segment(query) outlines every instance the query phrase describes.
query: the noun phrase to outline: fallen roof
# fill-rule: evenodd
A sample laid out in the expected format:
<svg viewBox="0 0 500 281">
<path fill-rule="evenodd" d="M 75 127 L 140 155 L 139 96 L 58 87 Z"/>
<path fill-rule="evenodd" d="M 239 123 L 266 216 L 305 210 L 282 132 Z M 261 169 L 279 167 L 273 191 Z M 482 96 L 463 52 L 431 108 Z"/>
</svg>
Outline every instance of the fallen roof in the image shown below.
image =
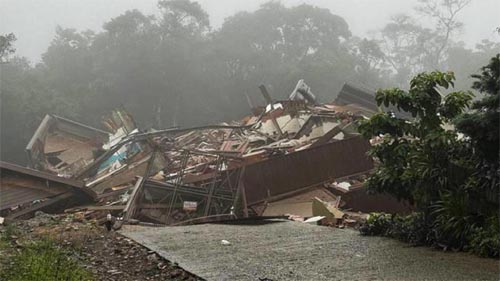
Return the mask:
<svg viewBox="0 0 500 281">
<path fill-rule="evenodd" d="M 375 101 L 375 91 L 369 89 L 358 87 L 346 82 L 343 86 L 335 100 L 335 103 L 341 105 L 356 104 L 361 106 L 374 112 L 378 112 L 378 107 Z"/>
<path fill-rule="evenodd" d="M 37 168 L 68 177 L 84 180 L 87 188 L 116 203 L 129 197 L 125 213 L 128 219 L 141 219 L 158 223 L 176 223 L 235 213 L 246 217 L 262 213 L 254 208 L 267 202 L 271 202 L 299 194 L 335 179 L 373 169 L 373 160 L 366 154 L 371 144 L 355 131 L 356 121 L 378 110 L 371 92 L 346 84 L 338 98 L 349 105 L 323 104 L 301 100 L 274 101 L 264 87 L 260 87 L 267 104 L 256 113 L 242 120 L 214 125 L 183 129 L 173 128 L 157 131 L 144 132 L 137 128 L 133 119 L 124 109 L 114 110 L 104 123 L 114 134 L 110 134 L 58 116 L 46 115 L 27 148 L 32 160 L 37 160 Z M 144 183 L 132 188 L 137 176 L 145 177 Z M 133 196 L 117 197 L 130 190 L 137 190 Z M 106 139 L 105 143 L 95 141 L 99 133 Z M 309 91 L 305 83 L 303 89 Z"/>
<path fill-rule="evenodd" d="M 94 193 L 85 187 L 83 182 L 70 179 L 63 178 L 50 174 L 8 163 L 0 161 L 0 211 L 2 211 L 29 203 L 45 201 L 41 204 L 34 204 L 32 209 L 29 208 L 25 210 L 33 211 L 48 206 L 49 204 L 56 203 L 60 200 L 67 199 L 73 195 L 79 200 L 85 201 L 95 197 Z M 50 201 L 51 198 L 59 199 Z M 23 214 L 27 211 L 22 210 Z"/>
<path fill-rule="evenodd" d="M 298 192 L 323 183 L 332 179 L 346 176 L 369 170 L 373 168 L 373 161 L 366 153 L 370 145 L 368 141 L 359 136 L 329 143 L 312 148 L 274 157 L 246 166 L 243 176 L 243 181 L 246 192 L 247 199 L 249 204 L 255 204 L 266 200 L 270 201 L 294 192 Z"/>
<path fill-rule="evenodd" d="M 411 118 L 411 114 L 400 110 L 396 107 L 391 105 L 387 107 L 383 106 L 378 106 L 375 100 L 376 91 L 374 90 L 359 86 L 355 86 L 347 82 L 343 86 L 337 97 L 334 102 L 339 105 L 358 105 L 362 107 L 367 109 L 373 113 L 379 112 L 381 107 L 385 111 L 391 111 L 397 116 L 401 118 Z"/>
<path fill-rule="evenodd" d="M 99 150 L 103 143 L 108 141 L 109 137 L 109 133 L 59 116 L 47 114 L 44 118 L 27 145 L 26 150 L 28 157 L 30 167 L 40 170 L 47 171 L 57 174 L 63 174 L 72 176 L 74 172 L 92 160 L 94 151 Z"/>
<path fill-rule="evenodd" d="M 0 161 L 0 167 L 2 176 L 6 171 L 10 171 L 35 177 L 48 180 L 54 182 L 62 183 L 63 184 L 78 188 L 84 188 L 84 182 L 79 180 L 70 179 L 57 176 L 56 175 L 40 171 L 24 167 L 10 163 L 2 161 Z"/>
<path fill-rule="evenodd" d="M 43 135 L 44 131 L 54 124 L 60 129 L 70 132 L 73 134 L 84 137 L 91 138 L 97 135 L 99 137 L 106 141 L 109 136 L 109 132 L 104 131 L 81 123 L 52 114 L 47 114 L 44 118 L 27 145 L 25 150 L 31 150 L 33 147 L 37 139 Z"/>
</svg>

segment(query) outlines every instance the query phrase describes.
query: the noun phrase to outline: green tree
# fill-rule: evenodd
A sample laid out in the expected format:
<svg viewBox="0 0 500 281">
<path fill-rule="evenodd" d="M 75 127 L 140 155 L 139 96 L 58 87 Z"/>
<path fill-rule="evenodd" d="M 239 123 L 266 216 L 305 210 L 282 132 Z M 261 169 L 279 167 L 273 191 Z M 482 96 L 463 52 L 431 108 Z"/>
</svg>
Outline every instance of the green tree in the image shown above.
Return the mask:
<svg viewBox="0 0 500 281">
<path fill-rule="evenodd" d="M 162 0 L 158 3 L 162 16 L 160 25 L 163 32 L 170 35 L 183 37 L 188 36 L 200 36 L 206 33 L 210 30 L 210 26 L 208 14 L 202 9 L 199 3 L 186 0 Z"/>
<path fill-rule="evenodd" d="M 467 48 L 461 44 L 455 44 L 447 49 L 448 55 L 447 60 L 443 63 L 447 69 L 451 69 L 455 70 L 455 74 L 457 79 L 455 87 L 463 89 L 468 88 L 473 84 L 474 78 L 469 74 L 478 72 L 480 68 L 488 62 L 495 55 L 500 52 L 500 43 L 493 42 L 489 40 L 483 40 L 477 44 L 474 49 Z M 484 95 L 475 89 L 476 99 Z"/>
<path fill-rule="evenodd" d="M 391 72 L 386 69 L 385 66 L 387 62 L 384 53 L 381 48 L 379 43 L 375 40 L 369 40 L 365 38 L 361 38 L 354 36 L 345 41 L 344 45 L 347 49 L 354 60 L 355 66 L 354 70 L 359 78 L 356 79 L 362 84 L 372 87 L 384 87 L 389 86 L 390 76 Z"/>
<path fill-rule="evenodd" d="M 0 64 L 0 82 L 1 86 L 0 93 L 1 98 L 0 107 L 0 125 L 1 129 L 0 138 L 0 158 L 3 160 L 23 164 L 26 162 L 26 155 L 23 150 L 31 137 L 34 131 L 40 123 L 45 114 L 51 113 L 69 116 L 73 113 L 70 106 L 70 102 L 62 96 L 58 95 L 48 87 L 44 80 L 40 70 L 32 67 L 27 59 L 15 57 L 5 64 Z"/>
<path fill-rule="evenodd" d="M 472 107 L 473 111 L 463 114 L 455 122 L 457 129 L 466 135 L 470 140 L 474 149 L 474 153 L 480 160 L 476 169 L 478 181 L 477 183 L 484 188 L 480 190 L 490 191 L 489 193 L 497 196 L 491 196 L 492 200 L 498 201 L 498 197 L 500 186 L 499 154 L 500 121 L 500 113 L 499 109 L 500 103 L 500 54 L 497 55 L 491 59 L 489 64 L 483 67 L 481 74 L 472 75 L 476 80 L 472 87 L 482 93 L 486 94 L 484 98 L 473 103 Z"/>
<path fill-rule="evenodd" d="M 228 80 L 229 87 L 233 96 L 235 91 L 246 93 L 250 96 L 258 92 L 255 85 L 266 84 L 275 98 L 284 98 L 292 91 L 297 79 L 305 79 L 313 88 L 320 98 L 330 100 L 334 98 L 333 93 L 338 92 L 345 81 L 359 82 L 365 80 L 365 73 L 356 71 L 356 66 L 362 64 L 351 48 L 357 42 L 349 41 L 351 33 L 344 19 L 328 10 L 304 4 L 294 7 L 288 7 L 276 2 L 270 2 L 262 5 L 256 12 L 241 12 L 227 19 L 219 30 L 214 33 L 214 65 L 223 80 Z M 365 72 L 376 71 L 372 68 L 363 68 Z M 246 102 L 244 97 L 238 98 L 240 103 Z M 374 80 L 366 79 L 368 83 Z"/>
<path fill-rule="evenodd" d="M 92 101 L 96 98 L 96 92 L 93 84 L 97 77 L 93 71 L 95 62 L 90 49 L 94 39 L 95 34 L 91 31 L 78 32 L 74 29 L 65 29 L 58 26 L 56 29 L 56 34 L 47 50 L 42 56 L 42 63 L 37 65 L 37 71 L 45 87 L 50 90 L 52 96 L 57 96 L 59 101 L 64 101 L 64 107 L 66 107 L 67 117 L 77 118 L 83 121 L 90 121 L 85 118 L 85 112 L 81 109 L 86 109 L 92 105 Z"/>
<path fill-rule="evenodd" d="M 433 53 L 439 48 L 436 42 L 437 37 L 435 32 L 429 28 L 425 28 L 420 25 L 412 18 L 406 15 L 397 15 L 392 18 L 391 22 L 386 25 L 381 31 L 381 39 L 379 40 L 381 48 L 384 53 L 384 58 L 388 65 L 386 66 L 394 72 L 394 80 L 401 86 L 405 85 L 410 77 L 415 74 L 429 68 L 431 64 L 430 59 Z"/>
<path fill-rule="evenodd" d="M 142 128 L 163 128 L 171 126 L 192 126 L 239 118 L 248 108 L 246 95 L 255 101 L 261 101 L 257 85 L 265 83 L 275 99 L 286 99 L 299 78 L 305 79 L 320 99 L 331 101 L 344 82 L 364 83 L 376 87 L 383 76 L 376 60 L 380 53 L 375 42 L 352 37 L 346 21 L 328 10 L 308 5 L 289 7 L 273 2 L 266 3 L 254 12 L 239 13 L 227 19 L 220 29 L 212 30 L 206 13 L 197 2 L 185 0 L 159 1 L 157 15 L 146 15 L 137 10 L 131 10 L 107 21 L 100 32 L 83 31 L 58 27 L 54 38 L 44 54 L 41 63 L 35 66 L 29 64 L 9 68 L 2 79 L 9 89 L 2 106 L 10 109 L 2 112 L 3 119 L 30 125 L 23 129 L 30 136 L 45 113 L 58 113 L 99 128 L 102 116 L 114 108 L 122 105 L 132 113 Z M 6 154 L 23 155 L 22 146 L 27 142 L 23 141 L 9 143 Z M 18 103 L 30 108 L 29 113 L 12 109 Z M 35 98 L 25 98 L 30 91 Z"/>
<path fill-rule="evenodd" d="M 10 34 L 0 35 L 0 63 L 5 63 L 9 57 L 9 56 L 15 52 L 15 48 L 13 46 L 13 42 L 16 41 L 16 36 L 12 33 L 8 33 Z"/>
<path fill-rule="evenodd" d="M 159 104 L 158 97 L 167 94 L 164 90 L 166 86 L 164 73 L 169 69 L 165 66 L 162 70 L 160 47 L 161 43 L 161 37 L 154 17 L 144 15 L 137 10 L 130 10 L 104 24 L 104 32 L 97 34 L 90 49 L 94 63 L 93 71 L 96 78 L 93 83 L 98 94 L 92 108 L 99 113 L 95 116 L 100 116 L 114 107 L 123 105 L 135 115 L 141 124 L 153 124 L 155 108 L 155 104 Z"/>
<path fill-rule="evenodd" d="M 431 72 L 433 73 L 422 73 L 413 78 L 410 83 L 410 89 L 406 91 L 396 88 L 378 91 L 376 97 L 377 105 L 392 105 L 403 111 L 411 113 L 414 118 L 410 120 L 401 119 L 390 113 L 382 112 L 374 116 L 360 125 L 360 133 L 369 138 L 382 136 L 383 140 L 379 145 L 374 146 L 370 153 L 380 163 L 375 172 L 367 182 L 368 188 L 372 190 L 391 193 L 402 199 L 408 200 L 415 203 L 420 208 L 426 209 L 437 199 L 442 190 L 454 188 L 462 183 L 448 180 L 448 175 L 458 170 L 471 168 L 467 162 L 462 160 L 465 147 L 455 131 L 445 129 L 445 125 L 464 111 L 468 107 L 473 95 L 469 92 L 454 92 L 443 97 L 440 91 L 454 85 L 454 73 Z"/>
<path fill-rule="evenodd" d="M 451 37 L 460 30 L 463 25 L 464 24 L 457 19 L 459 13 L 472 1 L 470 0 L 419 0 L 420 4 L 416 8 L 417 11 L 431 19 L 434 23 L 435 29 L 435 34 L 439 37 L 438 46 L 430 59 L 434 68 L 439 68 L 446 59 L 445 53 L 450 44 L 449 45 Z"/>
<path fill-rule="evenodd" d="M 413 76 L 420 72 L 446 68 L 445 64 L 448 60 L 449 48 L 455 45 L 453 38 L 461 29 L 463 24 L 458 19 L 459 14 L 470 2 L 470 0 L 419 0 L 419 4 L 415 8 L 418 14 L 422 15 L 426 22 L 422 24 L 412 17 L 404 14 L 394 16 L 388 24 L 380 30 L 380 35 L 378 41 L 385 56 L 386 68 L 391 70 L 394 74 L 394 80 L 401 87 L 407 84 L 408 80 Z M 432 28 L 426 28 L 430 21 Z"/>
<path fill-rule="evenodd" d="M 1 48 L 0 53 L 0 97 L 0 126 L 1 130 L 0 137 L 0 159 L 7 161 L 24 164 L 26 160 L 25 157 L 24 148 L 32 135 L 33 131 L 42 119 L 47 112 L 57 113 L 65 112 L 66 101 L 55 95 L 53 91 L 49 90 L 41 73 L 40 69 L 32 67 L 27 59 L 14 56 L 15 50 L 13 43 L 16 38 L 12 33 L 5 36 L 0 37 Z"/>
<path fill-rule="evenodd" d="M 384 112 L 378 114 L 360 124 L 359 129 L 366 138 L 381 137 L 381 142 L 373 147 L 369 153 L 378 161 L 378 166 L 367 182 L 369 190 L 377 192 L 386 192 L 414 203 L 416 207 L 417 215 L 402 219 L 397 218 L 390 223 L 384 223 L 389 229 L 379 230 L 375 232 L 407 240 L 411 237 L 418 237 L 418 243 L 465 249 L 469 249 L 481 255 L 496 257 L 499 255 L 500 237 L 498 230 L 499 213 L 498 213 L 500 189 L 499 184 L 499 114 L 498 110 L 500 82 L 499 76 L 500 62 L 500 55 L 496 55 L 488 65 L 483 67 L 481 75 L 472 75 L 476 79 L 473 88 L 486 93 L 486 97 L 474 103 L 472 112 L 465 112 L 472 100 L 472 92 L 454 92 L 446 95 L 442 94 L 443 90 L 454 85 L 454 73 L 431 72 L 419 74 L 411 80 L 409 91 L 396 88 L 378 91 L 376 97 L 377 104 L 393 105 L 402 110 L 411 113 L 413 118 L 405 120 Z M 450 125 L 453 121 L 456 125 L 457 131 Z M 387 218 L 377 217 L 376 221 Z M 458 136 L 460 131 L 465 137 Z"/>
</svg>

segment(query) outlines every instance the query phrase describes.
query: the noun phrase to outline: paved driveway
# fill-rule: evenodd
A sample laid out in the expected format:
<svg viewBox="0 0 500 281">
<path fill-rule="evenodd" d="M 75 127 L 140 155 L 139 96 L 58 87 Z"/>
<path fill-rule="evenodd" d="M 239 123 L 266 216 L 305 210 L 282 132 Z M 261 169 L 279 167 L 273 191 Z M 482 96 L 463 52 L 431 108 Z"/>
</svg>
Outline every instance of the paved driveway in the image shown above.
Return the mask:
<svg viewBox="0 0 500 281">
<path fill-rule="evenodd" d="M 125 226 L 121 233 L 155 251 L 172 262 L 176 262 L 183 268 L 207 280 L 257 280 L 267 278 L 273 280 L 500 280 L 499 260 L 485 259 L 462 253 L 447 253 L 422 247 L 411 247 L 391 239 L 360 236 L 357 231 L 346 229 L 338 229 L 288 221 L 275 222 L 258 225 L 234 225 L 212 224 L 188 226 L 154 228 L 137 226 Z M 231 245 L 222 245 L 222 239 L 229 241 Z"/>
</svg>

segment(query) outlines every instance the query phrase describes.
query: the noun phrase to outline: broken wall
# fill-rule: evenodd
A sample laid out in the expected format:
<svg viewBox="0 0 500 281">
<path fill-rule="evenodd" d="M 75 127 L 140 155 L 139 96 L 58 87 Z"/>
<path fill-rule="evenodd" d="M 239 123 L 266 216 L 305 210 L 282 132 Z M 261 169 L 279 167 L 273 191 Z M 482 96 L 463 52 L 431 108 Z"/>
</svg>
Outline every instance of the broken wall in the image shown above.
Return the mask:
<svg viewBox="0 0 500 281">
<path fill-rule="evenodd" d="M 369 142 L 360 136 L 325 144 L 314 148 L 303 150 L 272 158 L 246 166 L 243 177 L 243 181 L 246 192 L 246 198 L 249 205 L 280 196 L 319 184 L 337 178 L 369 170 L 373 168 L 373 160 L 366 154 L 370 146 Z"/>
</svg>

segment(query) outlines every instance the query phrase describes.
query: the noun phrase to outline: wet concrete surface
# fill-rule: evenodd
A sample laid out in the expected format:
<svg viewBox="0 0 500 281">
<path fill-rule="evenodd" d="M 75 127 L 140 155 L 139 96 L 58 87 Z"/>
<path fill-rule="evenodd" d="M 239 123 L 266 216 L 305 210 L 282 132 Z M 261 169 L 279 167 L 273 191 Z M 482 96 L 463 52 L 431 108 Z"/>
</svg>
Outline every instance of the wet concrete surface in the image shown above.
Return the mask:
<svg viewBox="0 0 500 281">
<path fill-rule="evenodd" d="M 188 226 L 154 228 L 137 226 L 125 226 L 121 233 L 155 251 L 168 260 L 178 263 L 182 268 L 208 280 L 280 280 L 500 280 L 500 261 L 476 257 L 466 253 L 458 253 L 444 252 L 423 247 L 412 247 L 389 238 L 360 236 L 357 231 L 350 229 L 340 229 L 311 225 L 299 222 L 286 221 L 257 225 L 232 225 L 212 224 Z M 230 245 L 221 244 L 222 239 L 229 241 Z"/>
</svg>

